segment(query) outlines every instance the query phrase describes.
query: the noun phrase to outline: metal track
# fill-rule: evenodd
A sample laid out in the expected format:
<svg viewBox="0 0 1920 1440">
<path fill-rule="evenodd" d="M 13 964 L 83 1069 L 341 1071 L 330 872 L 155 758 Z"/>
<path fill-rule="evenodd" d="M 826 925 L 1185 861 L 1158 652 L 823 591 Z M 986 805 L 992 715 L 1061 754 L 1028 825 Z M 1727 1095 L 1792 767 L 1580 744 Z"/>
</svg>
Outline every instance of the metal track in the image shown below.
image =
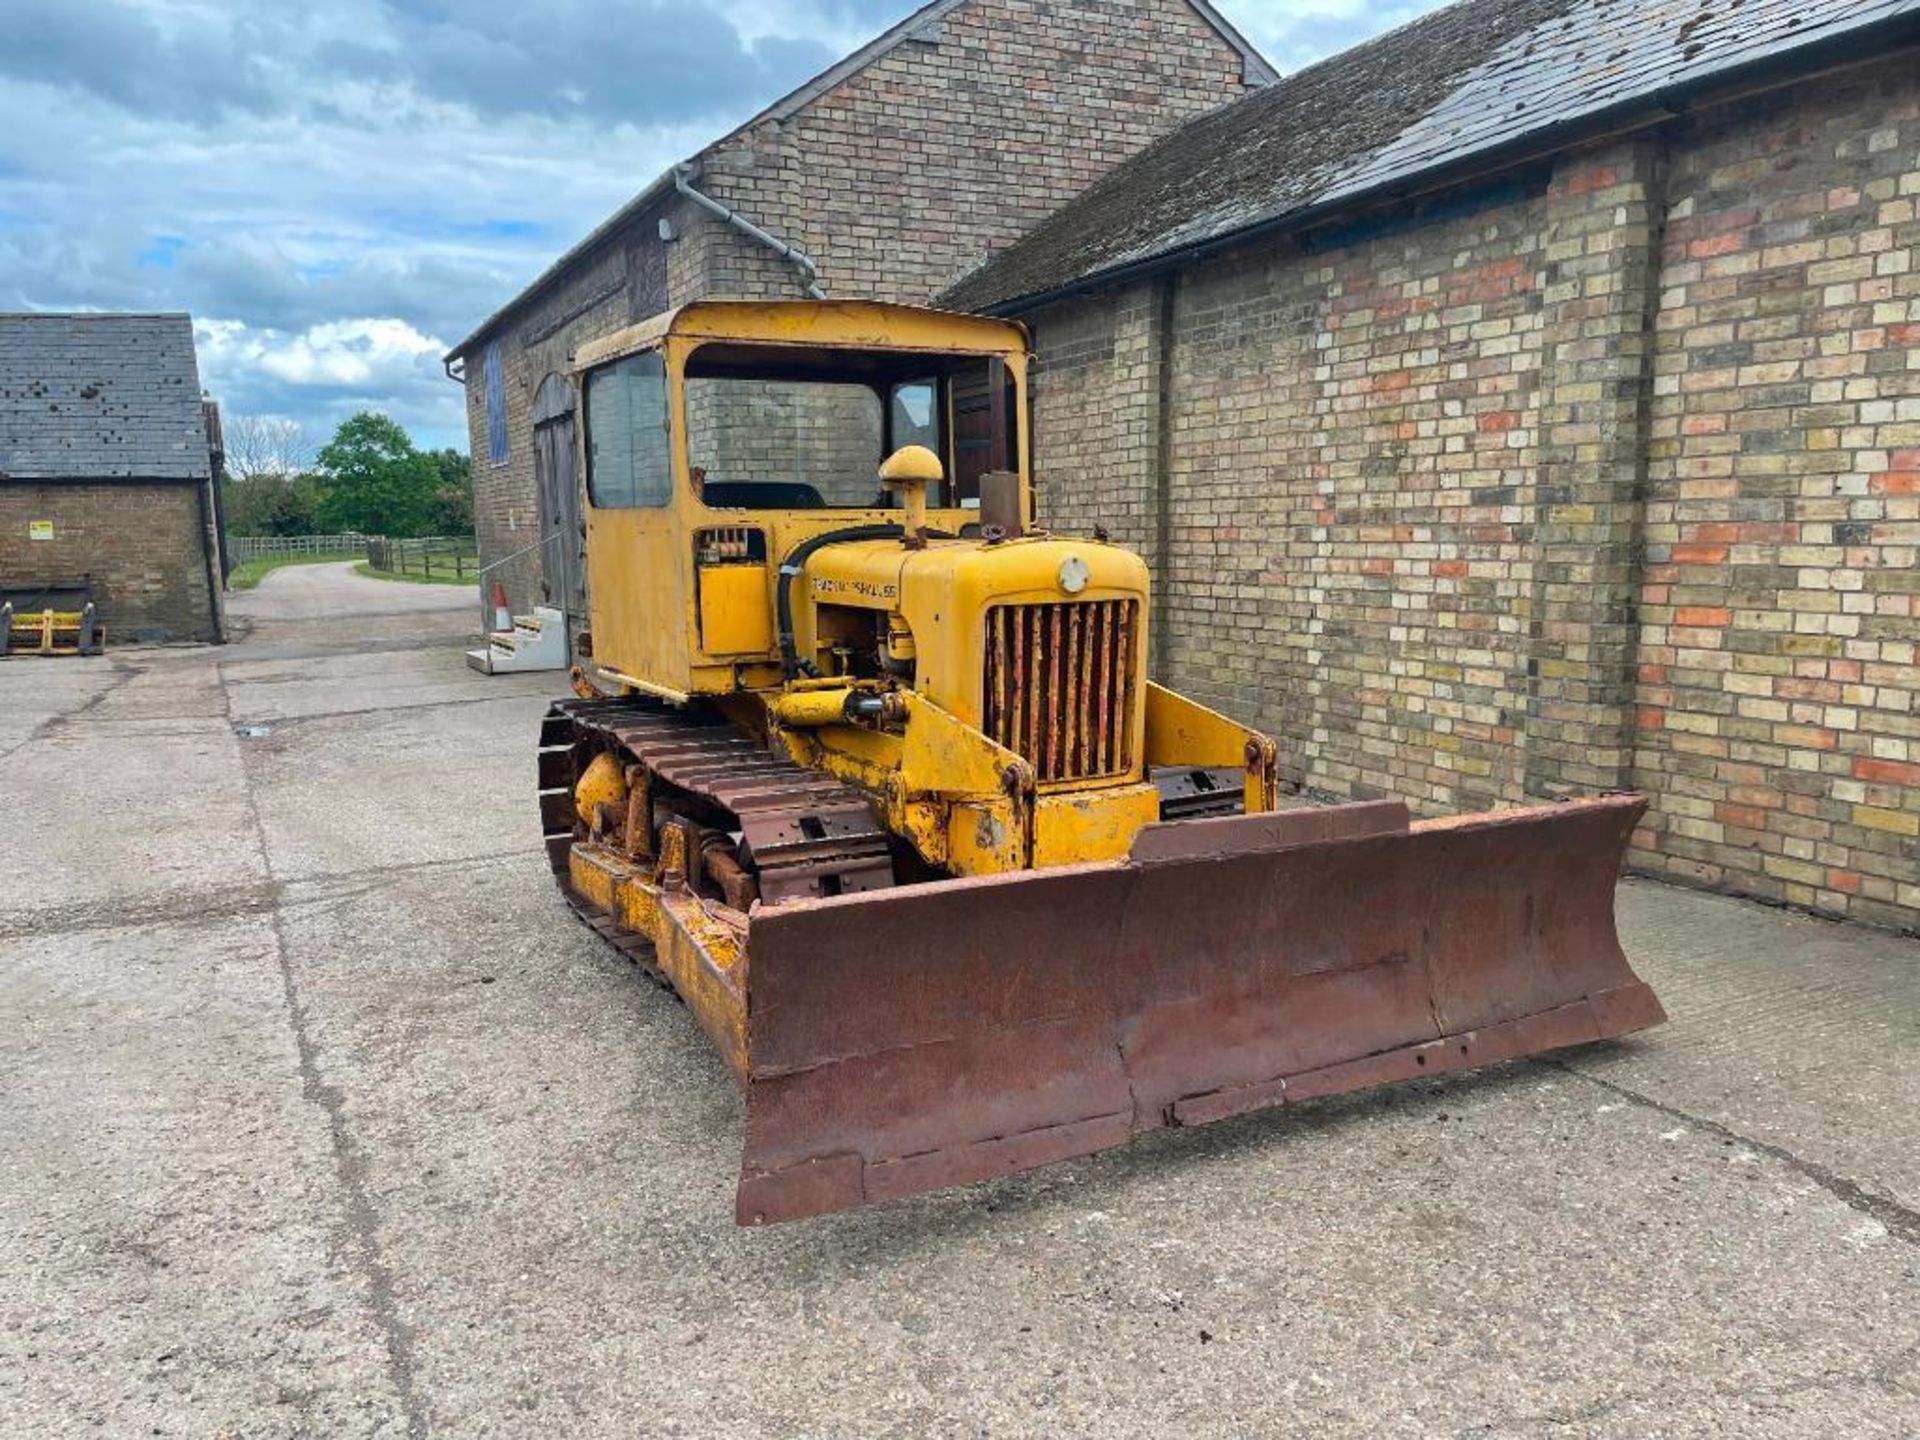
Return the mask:
<svg viewBox="0 0 1920 1440">
<path fill-rule="evenodd" d="M 719 717 L 675 709 L 646 698 L 556 702 L 543 721 L 539 754 L 540 812 L 550 865 L 575 908 L 627 954 L 646 948 L 572 892 L 567 855 L 582 834 L 572 798 L 576 778 L 595 754 L 612 750 L 625 766 L 643 766 L 653 787 L 655 804 L 698 825 L 731 836 L 741 864 L 752 875 L 759 899 L 767 902 L 884 889 L 894 884 L 890 837 L 862 793 L 836 779 L 793 765 Z"/>
<path fill-rule="evenodd" d="M 1214 818 L 1242 814 L 1244 810 L 1243 772 L 1238 770 L 1177 767 L 1156 767 L 1151 776 L 1160 792 L 1162 821 Z"/>
</svg>

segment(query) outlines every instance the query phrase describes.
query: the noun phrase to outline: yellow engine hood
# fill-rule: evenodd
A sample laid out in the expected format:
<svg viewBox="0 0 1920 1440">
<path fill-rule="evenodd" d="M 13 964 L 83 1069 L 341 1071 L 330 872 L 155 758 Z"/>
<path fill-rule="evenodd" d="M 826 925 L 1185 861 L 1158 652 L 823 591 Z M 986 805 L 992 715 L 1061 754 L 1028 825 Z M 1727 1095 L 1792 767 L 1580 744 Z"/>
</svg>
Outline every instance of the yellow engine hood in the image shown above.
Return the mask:
<svg viewBox="0 0 1920 1440">
<path fill-rule="evenodd" d="M 1144 623 L 1149 576 L 1143 559 L 1129 550 L 1094 540 L 1033 537 L 991 544 L 976 540 L 931 541 L 923 550 L 908 550 L 895 540 L 857 542 L 827 547 L 808 560 L 802 582 L 808 610 L 824 604 L 898 612 L 912 631 L 918 658 L 915 688 L 969 724 L 980 724 L 982 672 L 989 610 L 998 605 L 1056 604 L 1079 601 L 1136 600 Z"/>
</svg>

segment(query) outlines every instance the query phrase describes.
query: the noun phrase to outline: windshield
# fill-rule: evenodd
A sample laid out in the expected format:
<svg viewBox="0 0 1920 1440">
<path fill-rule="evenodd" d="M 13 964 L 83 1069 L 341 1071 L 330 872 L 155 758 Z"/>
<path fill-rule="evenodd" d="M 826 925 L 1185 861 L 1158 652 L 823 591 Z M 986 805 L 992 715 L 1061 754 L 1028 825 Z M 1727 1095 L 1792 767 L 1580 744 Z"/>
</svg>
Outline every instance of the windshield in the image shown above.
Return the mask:
<svg viewBox="0 0 1920 1440">
<path fill-rule="evenodd" d="M 688 462 L 699 481 L 705 501 L 712 506 L 754 508 L 886 507 L 893 502 L 879 487 L 877 471 L 886 451 L 886 408 L 882 394 L 869 383 L 708 376 L 687 378 L 685 393 Z"/>
</svg>

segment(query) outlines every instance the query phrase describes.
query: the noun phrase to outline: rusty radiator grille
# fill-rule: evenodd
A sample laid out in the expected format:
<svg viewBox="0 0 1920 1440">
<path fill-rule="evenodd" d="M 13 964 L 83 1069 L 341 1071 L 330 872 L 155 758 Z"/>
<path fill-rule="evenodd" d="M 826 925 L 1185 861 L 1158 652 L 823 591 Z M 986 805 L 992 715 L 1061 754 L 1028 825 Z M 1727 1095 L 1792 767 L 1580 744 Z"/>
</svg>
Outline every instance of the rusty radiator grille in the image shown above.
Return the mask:
<svg viewBox="0 0 1920 1440">
<path fill-rule="evenodd" d="M 984 681 L 985 734 L 1030 762 L 1042 782 L 1094 778 L 1123 774 L 1131 767 L 1132 662 L 1138 602 L 1130 600 L 999 606 L 989 610 Z"/>
</svg>

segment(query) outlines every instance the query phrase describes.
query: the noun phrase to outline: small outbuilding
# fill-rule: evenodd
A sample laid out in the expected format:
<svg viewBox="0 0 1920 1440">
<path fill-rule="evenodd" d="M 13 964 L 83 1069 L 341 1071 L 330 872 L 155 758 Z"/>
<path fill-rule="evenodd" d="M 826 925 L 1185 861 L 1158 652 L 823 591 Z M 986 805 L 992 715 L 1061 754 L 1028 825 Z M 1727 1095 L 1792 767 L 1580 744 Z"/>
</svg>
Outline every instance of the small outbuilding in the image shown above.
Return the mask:
<svg viewBox="0 0 1920 1440">
<path fill-rule="evenodd" d="M 224 633 L 216 476 L 219 471 L 217 414 L 202 395 L 191 321 L 186 314 L 31 314 L 0 314 L 0 594 L 13 599 L 17 608 L 36 608 L 36 597 L 89 592 L 109 641 L 221 641 Z"/>
</svg>

